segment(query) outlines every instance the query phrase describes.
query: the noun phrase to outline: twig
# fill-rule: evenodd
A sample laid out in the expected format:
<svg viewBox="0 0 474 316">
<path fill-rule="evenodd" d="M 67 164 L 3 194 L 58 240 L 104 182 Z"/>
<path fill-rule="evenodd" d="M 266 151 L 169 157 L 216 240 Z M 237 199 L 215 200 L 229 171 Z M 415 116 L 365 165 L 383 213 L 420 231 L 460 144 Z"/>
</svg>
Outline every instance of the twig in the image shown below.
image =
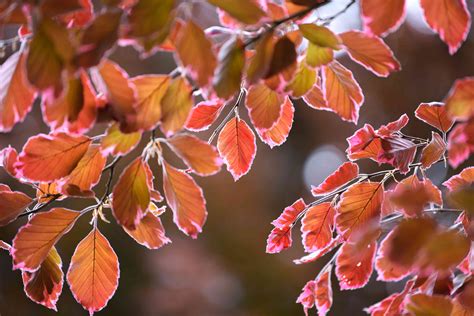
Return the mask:
<svg viewBox="0 0 474 316">
<path fill-rule="evenodd" d="M 224 118 L 222 121 L 213 132 L 210 137 L 208 141 L 208 142 L 210 145 L 219 132 L 224 126 L 228 120 L 232 115 L 234 112 L 234 111 L 239 105 L 244 93 L 244 89 L 241 89 L 241 90 L 234 104 L 228 113 Z"/>
<path fill-rule="evenodd" d="M 58 193 L 59 194 L 55 194 L 48 196 L 52 198 L 51 199 L 45 203 L 37 207 L 30 211 L 22 213 L 17 217 L 21 217 L 36 213 L 44 209 L 50 205 L 62 196 L 62 194 Z M 47 195 L 46 197 L 48 197 Z"/>
</svg>

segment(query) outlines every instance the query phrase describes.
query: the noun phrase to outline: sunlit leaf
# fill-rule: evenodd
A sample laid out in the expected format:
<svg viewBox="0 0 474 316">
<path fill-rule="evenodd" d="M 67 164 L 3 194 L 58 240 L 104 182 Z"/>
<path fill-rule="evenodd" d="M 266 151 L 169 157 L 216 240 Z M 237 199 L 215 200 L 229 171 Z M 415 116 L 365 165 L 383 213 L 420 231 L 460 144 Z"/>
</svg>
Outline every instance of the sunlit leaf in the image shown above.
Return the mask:
<svg viewBox="0 0 474 316">
<path fill-rule="evenodd" d="M 271 129 L 263 130 L 257 129 L 257 132 L 261 140 L 270 146 L 270 148 L 283 144 L 286 140 L 292 127 L 293 123 L 294 112 L 295 110 L 292 102 L 289 97 L 286 97 L 283 104 L 282 108 L 282 112 L 279 118 Z"/>
<path fill-rule="evenodd" d="M 218 57 L 218 65 L 215 72 L 213 82 L 214 89 L 220 98 L 227 99 L 233 96 L 240 88 L 244 65 L 245 65 L 245 60 L 243 42 L 238 38 L 233 38 L 225 43 L 220 49 Z"/>
<path fill-rule="evenodd" d="M 418 107 L 415 112 L 416 117 L 426 123 L 437 128 L 438 129 L 443 132 L 446 132 L 450 130 L 454 123 L 454 122 L 448 115 L 447 110 L 446 112 L 447 107 L 442 103 L 433 102 L 431 103 L 421 103 Z"/>
<path fill-rule="evenodd" d="M 198 131 L 207 130 L 215 121 L 220 113 L 223 106 L 223 102 L 217 101 L 203 101 L 194 106 L 192 109 L 185 126 L 189 130 L 194 131 Z"/>
<path fill-rule="evenodd" d="M 351 243 L 342 244 L 341 251 L 336 260 L 336 275 L 338 278 L 341 290 L 361 288 L 367 284 L 373 271 L 373 264 L 375 257 L 377 245 L 376 242 L 372 242 L 361 249 L 360 248 Z"/>
<path fill-rule="evenodd" d="M 182 129 L 187 120 L 193 105 L 192 89 L 188 82 L 183 77 L 179 77 L 171 82 L 161 101 L 161 109 L 162 113 L 161 124 L 161 128 L 166 135 L 169 136 Z"/>
<path fill-rule="evenodd" d="M 410 296 L 407 304 L 406 309 L 411 312 L 415 316 L 422 316 L 426 315 L 435 316 L 442 316 L 451 315 L 452 308 L 452 304 L 449 298 L 437 295 L 430 296 L 426 294 L 416 294 Z"/>
<path fill-rule="evenodd" d="M 284 97 L 280 94 L 274 91 L 264 84 L 262 83 L 251 86 L 246 97 L 245 104 L 249 111 L 249 115 L 255 128 L 266 130 L 270 129 L 275 125 L 281 114 Z"/>
<path fill-rule="evenodd" d="M 141 139 L 141 133 L 139 132 L 129 133 L 125 134 L 120 131 L 118 124 L 113 124 L 107 129 L 106 134 L 102 139 L 101 148 L 105 155 L 110 153 L 114 155 L 124 155 L 128 153 L 132 150 L 137 146 Z"/>
<path fill-rule="evenodd" d="M 7 185 L 0 184 L 0 226 L 6 225 L 16 219 L 25 209 L 33 200 L 25 194 L 21 192 L 16 191 L 12 191 Z"/>
<path fill-rule="evenodd" d="M 420 160 L 424 168 L 429 168 L 442 157 L 446 150 L 446 144 L 442 137 L 438 133 L 432 132 L 432 139 L 430 143 L 423 149 Z"/>
<path fill-rule="evenodd" d="M 320 185 L 316 186 L 312 186 L 312 191 L 313 195 L 321 195 L 325 194 L 330 193 L 357 177 L 359 173 L 359 169 L 358 165 L 352 162 L 346 162 L 324 180 Z"/>
<path fill-rule="evenodd" d="M 314 252 L 327 246 L 330 242 L 332 238 L 332 232 L 334 228 L 335 212 L 333 205 L 329 202 L 325 202 L 311 207 L 307 210 L 305 215 L 302 220 L 301 233 L 302 231 L 303 244 L 306 252 Z"/>
<path fill-rule="evenodd" d="M 474 77 L 468 77 L 456 80 L 449 93 L 445 100 L 446 106 L 446 110 L 448 113 L 448 115 L 455 119 L 466 120 L 474 116 Z"/>
<path fill-rule="evenodd" d="M 231 16 L 236 19 L 246 24 L 254 24 L 258 22 L 265 14 L 262 10 L 258 5 L 256 1 L 252 0 L 208 0 L 209 3 L 223 10 Z"/>
<path fill-rule="evenodd" d="M 316 81 L 316 71 L 308 67 L 303 63 L 301 63 L 298 69 L 294 75 L 293 80 L 286 86 L 285 91 L 290 93 L 293 98 L 299 98 L 306 94 L 314 85 Z"/>
<path fill-rule="evenodd" d="M 341 39 L 328 28 L 327 27 L 314 24 L 301 24 L 298 26 L 303 36 L 311 42 L 311 43 L 320 47 L 331 48 L 337 50 L 341 48 Z"/>
<path fill-rule="evenodd" d="M 167 244 L 172 242 L 169 238 L 165 236 L 165 231 L 160 219 L 151 212 L 148 212 L 141 220 L 134 230 L 130 230 L 124 227 L 124 230 L 134 239 L 140 244 L 150 249 L 158 249 Z"/>
<path fill-rule="evenodd" d="M 398 29 L 405 17 L 405 0 L 361 0 L 360 7 L 361 5 L 361 12 L 364 28 L 367 32 L 375 35 L 384 36 Z"/>
</svg>

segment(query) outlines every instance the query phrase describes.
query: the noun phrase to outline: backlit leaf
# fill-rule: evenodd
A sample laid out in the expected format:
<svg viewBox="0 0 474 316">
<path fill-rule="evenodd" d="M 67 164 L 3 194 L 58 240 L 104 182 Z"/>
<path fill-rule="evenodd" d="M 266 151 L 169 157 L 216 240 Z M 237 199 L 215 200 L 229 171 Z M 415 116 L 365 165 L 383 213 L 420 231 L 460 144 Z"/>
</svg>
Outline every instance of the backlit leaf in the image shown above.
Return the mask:
<svg viewBox="0 0 474 316">
<path fill-rule="evenodd" d="M 299 98 L 306 94 L 314 85 L 316 81 L 316 71 L 308 67 L 303 63 L 301 63 L 298 69 L 294 75 L 293 80 L 286 86 L 285 91 L 290 93 L 293 98 Z"/>
<path fill-rule="evenodd" d="M 314 196 L 330 193 L 357 177 L 359 173 L 359 169 L 358 165 L 352 162 L 346 162 L 324 180 L 320 185 L 316 186 L 312 186 L 312 192 Z"/>
<path fill-rule="evenodd" d="M 169 19 L 174 5 L 175 0 L 140 0 L 135 2 L 129 14 L 128 18 L 130 25 L 130 34 L 135 37 L 149 37 L 161 32 L 165 29 Z"/>
<path fill-rule="evenodd" d="M 464 235 L 452 230 L 448 231 L 440 232 L 431 239 L 426 245 L 424 259 L 422 262 L 423 265 L 432 267 L 437 270 L 442 271 L 446 271 L 457 266 L 469 253 L 471 241 Z"/>
<path fill-rule="evenodd" d="M 173 212 L 173 219 L 178 228 L 186 234 L 195 239 L 201 231 L 207 217 L 206 202 L 204 198 L 202 190 L 197 184 L 192 177 L 183 171 L 175 168 L 163 160 L 163 184 L 166 200 Z"/>
<path fill-rule="evenodd" d="M 91 139 L 85 136 L 72 136 L 62 133 L 48 135 L 42 134 L 29 138 L 18 158 L 18 162 L 15 166 L 18 173 L 22 177 L 34 181 L 53 181 L 65 177 L 71 173 L 88 150 Z"/>
<path fill-rule="evenodd" d="M 368 33 L 380 36 L 384 36 L 398 29 L 405 17 L 405 0 L 361 0 L 360 6 L 364 29 Z"/>
<path fill-rule="evenodd" d="M 140 221 L 145 215 L 148 209 L 150 202 L 150 191 L 149 182 L 151 181 L 149 178 L 151 173 L 147 172 L 148 166 L 146 162 L 143 161 L 141 157 L 138 157 L 124 169 L 113 190 L 112 197 L 112 208 L 113 214 L 119 224 L 133 231 Z"/>
<path fill-rule="evenodd" d="M 221 98 L 227 99 L 233 96 L 240 88 L 243 71 L 245 63 L 244 48 L 242 40 L 235 38 L 226 42 L 220 49 L 218 57 L 218 65 L 214 74 L 213 85 L 217 95 Z"/>
<path fill-rule="evenodd" d="M 466 120 L 474 116 L 474 77 L 467 77 L 465 78 L 456 80 L 449 93 L 445 100 L 446 106 L 446 110 L 451 118 L 461 120 Z"/>
<path fill-rule="evenodd" d="M 140 244 L 150 249 L 158 249 L 167 244 L 172 242 L 171 240 L 165 236 L 165 231 L 160 219 L 151 212 L 148 212 L 141 220 L 134 230 L 130 230 L 124 227 L 124 230 L 134 239 Z"/>
<path fill-rule="evenodd" d="M 132 78 L 132 82 L 135 86 L 137 91 L 137 99 L 136 116 L 134 116 L 131 130 L 151 130 L 157 126 L 162 116 L 162 111 L 161 102 L 169 86 L 170 82 L 169 76 L 159 75 L 143 75 Z"/>
<path fill-rule="evenodd" d="M 344 243 L 341 248 L 341 251 L 336 260 L 336 275 L 338 278 L 341 290 L 354 289 L 361 288 L 367 284 L 373 271 L 373 264 L 375 257 L 377 245 L 376 242 L 372 242 L 361 249 L 354 244 L 350 243 Z"/>
<path fill-rule="evenodd" d="M 52 247 L 47 256 L 36 272 L 30 272 L 22 271 L 22 278 L 26 295 L 33 301 L 56 311 L 57 311 L 56 306 L 57 301 L 62 291 L 63 285 L 62 261 L 55 247 Z"/>
<path fill-rule="evenodd" d="M 257 149 L 255 139 L 255 135 L 246 123 L 237 116 L 226 123 L 224 127 L 221 131 L 218 137 L 217 148 L 227 167 L 227 168 L 232 175 L 235 181 L 247 173 L 248 173 L 252 165 Z"/>
<path fill-rule="evenodd" d="M 212 49 L 212 43 L 206 36 L 202 29 L 192 21 L 188 21 L 186 25 L 181 29 L 176 41 L 176 47 L 180 61 L 183 65 L 191 70 L 192 77 L 196 79 L 199 86 L 203 86 L 207 85 L 214 72 L 217 63 L 216 58 Z"/>
<path fill-rule="evenodd" d="M 265 84 L 262 83 L 251 86 L 246 96 L 245 104 L 249 111 L 249 115 L 255 128 L 266 130 L 272 128 L 276 123 L 281 114 L 282 106 L 284 101 L 284 97 L 278 93 L 272 90 Z"/>
<path fill-rule="evenodd" d="M 331 279 L 332 265 L 329 265 L 325 270 L 321 271 L 317 278 L 313 281 L 310 281 L 306 284 L 296 302 L 302 304 L 307 316 L 307 311 L 315 305 L 318 311 L 318 315 L 323 316 L 327 314 L 332 305 L 333 298 Z"/>
<path fill-rule="evenodd" d="M 266 244 L 266 253 L 271 254 L 278 253 L 292 246 L 292 240 L 291 227 L 279 228 L 281 227 L 274 227 L 270 233 L 267 239 Z"/>
<path fill-rule="evenodd" d="M 298 24 L 299 29 L 303 36 L 311 42 L 311 43 L 320 47 L 331 48 L 337 50 L 341 48 L 341 39 L 329 29 L 327 27 L 314 24 Z"/>
<path fill-rule="evenodd" d="M 452 304 L 450 299 L 446 297 L 438 295 L 428 296 L 430 295 L 419 293 L 421 294 L 415 294 L 410 296 L 407 304 L 406 309 L 410 312 L 415 316 L 423 316 L 427 315 L 434 316 L 444 316 L 451 315 L 452 308 Z"/>
<path fill-rule="evenodd" d="M 400 64 L 389 47 L 385 44 L 381 38 L 358 31 L 353 30 L 340 34 L 340 37 L 344 45 L 347 49 L 349 55 L 352 59 L 377 75 L 383 77 L 387 77 L 390 73 L 401 70 Z"/>
<path fill-rule="evenodd" d="M 355 184 L 350 187 L 341 195 L 341 198 L 336 208 L 336 227 L 343 237 L 347 240 L 351 235 L 353 231 L 363 230 L 368 223 L 372 220 L 380 217 L 381 207 L 384 196 L 384 191 L 383 184 L 376 182 L 364 182 Z"/>
<path fill-rule="evenodd" d="M 216 148 L 206 142 L 201 140 L 194 135 L 186 134 L 178 134 L 171 138 L 167 141 L 170 146 L 177 155 L 192 169 L 199 175 L 205 176 L 214 174 L 221 170 L 222 161 Z"/>
<path fill-rule="evenodd" d="M 459 189 L 465 186 L 468 186 L 474 182 L 474 167 L 468 167 L 460 172 L 459 174 L 453 176 L 443 183 L 443 185 L 449 189 L 449 191 L 454 191 Z"/>
<path fill-rule="evenodd" d="M 193 105 L 192 91 L 191 87 L 185 78 L 179 77 L 171 82 L 161 101 L 162 120 L 161 127 L 165 135 L 169 136 L 182 129 L 187 120 Z"/>
<path fill-rule="evenodd" d="M 268 33 L 263 35 L 261 39 L 257 43 L 255 49 L 255 54 L 251 58 L 247 70 L 247 76 L 246 78 L 249 84 L 254 84 L 265 75 L 269 70 L 271 60 L 273 55 L 274 47 L 275 43 L 274 38 L 272 33 Z"/>
<path fill-rule="evenodd" d="M 286 97 L 282 107 L 282 112 L 279 118 L 271 129 L 263 130 L 257 129 L 257 132 L 261 140 L 270 146 L 270 148 L 283 144 L 286 140 L 292 127 L 294 114 L 295 109 L 292 102 L 289 97 Z"/>
<path fill-rule="evenodd" d="M 61 192 L 66 195 L 73 196 L 94 196 L 95 194 L 91 189 L 99 182 L 103 168 L 105 167 L 106 161 L 106 156 L 105 158 L 100 150 L 99 145 L 91 145 L 88 150 L 68 177 L 61 184 Z"/>
<path fill-rule="evenodd" d="M 191 113 L 185 125 L 186 129 L 196 132 L 206 130 L 212 125 L 217 118 L 220 113 L 223 106 L 223 102 L 217 101 L 203 101 L 199 103 L 192 108 Z"/>
<path fill-rule="evenodd" d="M 309 43 L 308 46 L 306 53 L 306 62 L 309 66 L 314 67 L 318 67 L 326 65 L 333 61 L 334 57 L 334 53 L 333 49 L 325 47 L 321 47 L 312 43 Z"/>
<path fill-rule="evenodd" d="M 334 228 L 335 212 L 334 208 L 329 201 L 311 207 L 307 210 L 305 215 L 302 220 L 301 233 L 302 231 L 303 244 L 306 252 L 314 252 L 327 246 L 330 242 L 332 238 L 332 232 Z"/>
<path fill-rule="evenodd" d="M 81 213 L 63 208 L 54 208 L 50 211 L 37 214 L 30 219 L 27 224 L 20 228 L 13 241 L 11 252 L 13 259 L 14 269 L 21 269 L 24 271 L 33 272 L 38 269 L 46 258 L 51 249 L 58 241 L 65 234 L 71 229 Z"/>
<path fill-rule="evenodd" d="M 124 155 L 128 153 L 132 150 L 137 146 L 141 139 L 141 132 L 128 133 L 126 134 L 121 132 L 118 123 L 112 125 L 107 129 L 106 134 L 102 139 L 101 148 L 105 155 L 111 153 L 115 156 L 118 155 Z"/>
<path fill-rule="evenodd" d="M 252 0 L 208 0 L 209 3 L 223 10 L 231 16 L 236 19 L 246 24 L 254 24 L 258 22 L 265 14 L 259 6 L 258 6 L 256 1 Z"/>
<path fill-rule="evenodd" d="M 447 107 L 442 103 L 433 102 L 431 103 L 423 103 L 419 105 L 415 112 L 416 117 L 426 123 L 437 128 L 439 131 L 446 132 L 450 130 L 454 123 L 454 122 L 448 115 L 447 110 L 446 112 Z"/>
<path fill-rule="evenodd" d="M 278 218 L 273 221 L 272 220 L 272 225 L 279 228 L 288 228 L 293 225 L 297 218 L 300 213 L 304 211 L 307 206 L 303 199 L 300 198 L 291 205 L 285 208 Z"/>
<path fill-rule="evenodd" d="M 71 262 L 67 274 L 67 280 L 74 298 L 91 314 L 104 308 L 117 289 L 119 276 L 119 263 L 118 258 L 110 244 L 103 234 L 95 227 L 77 246 L 71 259 Z"/>
<path fill-rule="evenodd" d="M 420 4 L 423 11 L 425 20 L 433 31 L 439 34 L 440 38 L 448 45 L 450 54 L 454 54 L 458 50 L 462 43 L 466 38 L 469 30 L 471 19 L 465 0 L 421 0 Z"/>
<path fill-rule="evenodd" d="M 343 120 L 355 123 L 357 123 L 359 116 L 359 110 L 364 100 L 364 97 L 359 85 L 355 80 L 351 71 L 346 68 L 336 61 L 332 61 L 329 65 L 323 67 L 323 89 L 325 98 L 327 101 L 327 110 L 331 111 L 339 115 Z"/>
<path fill-rule="evenodd" d="M 25 194 L 21 192 L 13 191 L 6 185 L 2 184 L 0 186 L 0 226 L 4 226 L 16 219 L 25 209 L 33 200 Z"/>
<path fill-rule="evenodd" d="M 30 85 L 26 77 L 25 66 L 25 54 L 18 52 L 11 55 L 0 67 L 0 76 L 1 80 L 0 85 L 0 132 L 7 132 L 11 130 L 16 123 L 23 121 L 25 117 L 31 109 L 34 101 L 35 94 L 34 90 Z"/>
<path fill-rule="evenodd" d="M 442 157 L 446 150 L 446 144 L 442 138 L 438 133 L 432 132 L 432 139 L 430 143 L 423 149 L 420 160 L 424 168 L 429 168 Z"/>
<path fill-rule="evenodd" d="M 400 281 L 405 277 L 410 274 L 410 269 L 392 262 L 387 256 L 388 247 L 390 247 L 390 243 L 393 238 L 393 230 L 387 236 L 381 243 L 378 252 L 375 263 L 375 267 L 377 271 L 378 275 L 377 280 L 386 281 Z"/>
<path fill-rule="evenodd" d="M 296 63 L 297 55 L 295 45 L 293 41 L 287 36 L 284 36 L 279 38 L 275 44 L 270 64 L 267 72 L 264 77 L 265 79 L 269 78 L 286 70 Z"/>
</svg>

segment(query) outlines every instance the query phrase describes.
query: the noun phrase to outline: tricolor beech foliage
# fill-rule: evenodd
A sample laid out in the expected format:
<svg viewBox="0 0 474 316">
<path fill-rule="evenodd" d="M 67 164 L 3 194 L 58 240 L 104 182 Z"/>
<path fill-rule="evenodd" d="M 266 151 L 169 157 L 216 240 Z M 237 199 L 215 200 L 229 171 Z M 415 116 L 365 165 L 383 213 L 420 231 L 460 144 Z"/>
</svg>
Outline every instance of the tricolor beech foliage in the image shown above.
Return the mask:
<svg viewBox="0 0 474 316">
<path fill-rule="evenodd" d="M 250 172 L 257 150 L 257 138 L 272 148 L 284 144 L 293 126 L 296 99 L 302 99 L 310 108 L 332 112 L 346 122 L 358 124 L 365 96 L 353 73 L 336 58 L 336 53 L 347 53 L 351 60 L 381 78 L 401 70 L 400 63 L 382 37 L 396 30 L 404 20 L 406 0 L 348 0 L 345 8 L 332 16 L 322 17 L 316 11 L 331 0 L 204 0 L 199 2 L 171 0 L 20 0 L 5 0 L 0 5 L 0 25 L 19 31 L 17 36 L 0 42 L 9 55 L 0 67 L 0 132 L 7 133 L 23 121 L 36 103 L 50 132 L 31 136 L 20 151 L 8 146 L 0 152 L 0 161 L 7 174 L 22 184 L 37 189 L 34 197 L 0 183 L 0 226 L 26 219 L 10 244 L 0 240 L 0 247 L 11 255 L 14 270 L 20 269 L 26 295 L 33 301 L 54 310 L 63 288 L 65 275 L 74 298 L 91 314 L 104 308 L 117 290 L 120 274 L 119 258 L 101 230 L 111 216 L 136 243 L 153 250 L 170 243 L 160 218 L 171 213 L 178 230 L 195 239 L 202 231 L 208 215 L 205 194 L 194 178 L 215 175 L 225 166 L 235 181 Z M 430 314 L 433 310 L 442 315 L 467 315 L 474 312 L 473 254 L 471 244 L 474 235 L 472 198 L 474 171 L 468 167 L 444 183 L 448 191 L 445 195 L 426 177 L 425 170 L 438 163 L 446 162 L 455 169 L 474 152 L 474 77 L 457 80 L 442 102 L 422 103 L 413 115 L 433 127 L 431 141 L 401 133 L 410 120 L 408 114 L 377 129 L 367 123 L 348 138 L 347 161 L 322 183 L 311 188 L 316 200 L 309 203 L 300 198 L 276 219 L 267 242 L 267 253 L 277 253 L 292 246 L 292 230 L 299 219 L 306 256 L 294 261 L 298 264 L 312 262 L 331 252 L 333 256 L 315 279 L 308 282 L 298 300 L 306 312 L 314 306 L 324 316 L 332 306 L 332 274 L 333 270 L 342 290 L 365 287 L 375 269 L 383 282 L 409 278 L 403 290 L 366 309 L 371 315 Z M 426 23 L 446 43 L 452 55 L 460 48 L 468 33 L 472 21 L 465 0 L 419 0 Z M 109 56 L 117 46 L 133 46 L 143 59 L 160 51 L 171 53 L 178 67 L 167 74 L 149 74 L 132 77 Z M 58 241 L 65 238 L 80 217 L 88 217 L 92 227 L 77 246 L 64 274 Z M 359 5 L 363 29 L 335 34 L 330 23 L 355 4 Z M 394 168 L 366 175 L 359 173 L 358 159 L 370 159 Z M 54 204 L 72 197 L 86 199 L 91 205 L 77 211 Z M 194 5 L 216 18 L 218 25 L 205 25 L 188 12 Z M 459 218 L 448 228 L 436 222 L 436 214 L 449 211 Z M 210 129 L 212 133 L 208 140 L 195 133 Z M 97 195 L 98 183 L 104 183 L 103 195 Z M 124 156 L 130 161 L 117 172 Z M 144 147 L 138 147 L 142 139 L 150 139 Z M 387 233 L 387 222 L 396 226 Z"/>
</svg>

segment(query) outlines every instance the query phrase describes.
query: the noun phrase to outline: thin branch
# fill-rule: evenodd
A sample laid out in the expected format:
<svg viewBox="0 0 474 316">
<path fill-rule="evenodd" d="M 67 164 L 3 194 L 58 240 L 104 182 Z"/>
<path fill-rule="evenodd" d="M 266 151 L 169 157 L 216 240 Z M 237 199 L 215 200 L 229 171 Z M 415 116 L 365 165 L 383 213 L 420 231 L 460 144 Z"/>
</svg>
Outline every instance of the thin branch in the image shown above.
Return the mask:
<svg viewBox="0 0 474 316">
<path fill-rule="evenodd" d="M 46 202 L 47 203 L 42 204 L 30 211 L 22 213 L 17 217 L 21 217 L 36 213 L 44 209 L 50 205 L 62 196 L 62 194 L 58 193 L 59 194 L 54 194 L 44 197 L 46 198 L 50 197 L 51 199 Z"/>
<path fill-rule="evenodd" d="M 238 107 L 240 103 L 244 93 L 244 89 L 241 89 L 241 90 L 235 102 L 232 107 L 228 113 L 217 127 L 213 132 L 210 137 L 208 141 L 208 142 L 210 145 L 219 132 L 224 126 L 232 115 L 237 107 Z"/>
<path fill-rule="evenodd" d="M 356 3 L 356 0 L 351 0 L 344 8 L 335 14 L 329 17 L 323 18 L 320 20 L 324 21 L 323 24 L 323 25 L 327 26 L 328 25 L 335 19 L 341 15 L 347 12 L 347 11 L 350 7 Z"/>
</svg>

